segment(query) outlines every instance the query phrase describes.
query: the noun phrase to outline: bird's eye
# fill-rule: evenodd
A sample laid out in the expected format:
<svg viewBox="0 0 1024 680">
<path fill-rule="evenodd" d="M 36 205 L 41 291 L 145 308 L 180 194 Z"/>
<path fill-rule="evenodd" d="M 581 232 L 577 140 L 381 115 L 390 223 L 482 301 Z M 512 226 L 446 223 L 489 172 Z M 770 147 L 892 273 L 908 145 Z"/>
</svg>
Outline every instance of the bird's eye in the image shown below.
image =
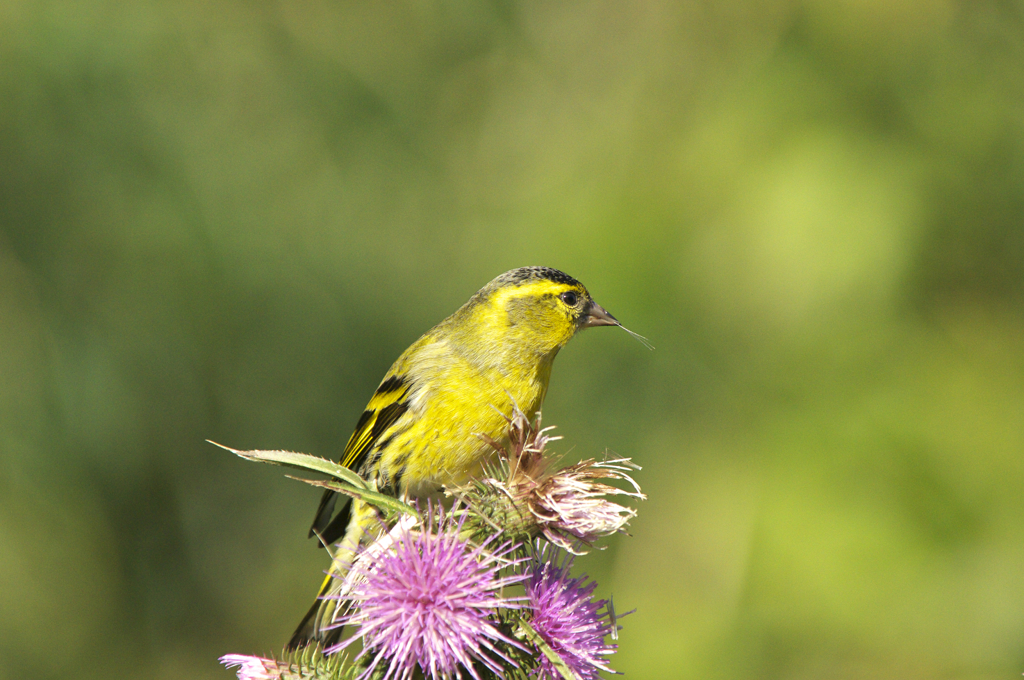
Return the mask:
<svg viewBox="0 0 1024 680">
<path fill-rule="evenodd" d="M 561 300 L 567 305 L 571 307 L 575 307 L 578 301 L 578 297 L 576 293 L 569 291 L 570 292 L 565 292 L 560 295 Z"/>
</svg>

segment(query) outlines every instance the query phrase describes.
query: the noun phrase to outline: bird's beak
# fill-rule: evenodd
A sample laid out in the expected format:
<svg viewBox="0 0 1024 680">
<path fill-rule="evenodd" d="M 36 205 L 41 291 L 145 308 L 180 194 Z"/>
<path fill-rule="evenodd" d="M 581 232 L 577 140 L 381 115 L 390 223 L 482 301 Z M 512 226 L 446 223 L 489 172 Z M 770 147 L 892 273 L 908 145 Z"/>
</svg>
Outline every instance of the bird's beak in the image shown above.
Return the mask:
<svg viewBox="0 0 1024 680">
<path fill-rule="evenodd" d="M 614 317 L 595 302 L 591 302 L 587 316 L 582 325 L 583 328 L 597 326 L 617 326 L 621 325 Z"/>
</svg>

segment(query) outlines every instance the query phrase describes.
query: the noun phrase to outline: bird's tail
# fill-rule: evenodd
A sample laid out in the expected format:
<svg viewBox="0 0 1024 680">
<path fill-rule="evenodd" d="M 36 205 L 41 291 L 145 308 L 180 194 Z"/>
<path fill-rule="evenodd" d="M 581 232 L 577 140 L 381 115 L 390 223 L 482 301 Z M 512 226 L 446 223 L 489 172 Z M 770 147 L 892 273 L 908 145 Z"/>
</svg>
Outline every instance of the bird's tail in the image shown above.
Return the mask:
<svg viewBox="0 0 1024 680">
<path fill-rule="evenodd" d="M 325 620 L 333 620 L 337 601 L 328 599 L 332 583 L 335 577 L 333 573 L 329 573 L 322 585 L 316 599 L 296 629 L 286 646 L 286 650 L 294 650 L 308 645 L 316 641 L 325 649 L 337 643 L 342 631 L 341 626 L 326 631 L 318 624 Z"/>
<path fill-rule="evenodd" d="M 351 516 L 345 535 L 338 545 L 333 555 L 332 564 L 321 586 L 316 599 L 296 629 L 285 649 L 293 650 L 315 642 L 325 649 L 337 643 L 342 636 L 342 626 L 336 624 L 336 620 L 345 613 L 346 607 L 339 607 L 338 595 L 341 590 L 344 578 L 354 558 L 356 550 L 366 532 L 377 520 L 377 513 L 374 507 L 354 498 L 350 506 Z"/>
</svg>

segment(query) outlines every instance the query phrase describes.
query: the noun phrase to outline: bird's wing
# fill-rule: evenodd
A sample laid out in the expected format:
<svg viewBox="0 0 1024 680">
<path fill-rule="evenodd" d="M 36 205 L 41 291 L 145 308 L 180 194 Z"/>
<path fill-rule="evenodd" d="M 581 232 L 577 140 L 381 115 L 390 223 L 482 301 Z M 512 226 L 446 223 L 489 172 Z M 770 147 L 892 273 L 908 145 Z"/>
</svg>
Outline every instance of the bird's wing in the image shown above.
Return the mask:
<svg viewBox="0 0 1024 680">
<path fill-rule="evenodd" d="M 366 459 L 366 455 L 384 433 L 409 407 L 410 380 L 408 375 L 393 373 L 385 377 L 368 404 L 347 444 L 341 459 L 342 466 L 359 472 Z"/>
<path fill-rule="evenodd" d="M 374 446 L 389 429 L 409 408 L 410 402 L 409 398 L 412 382 L 407 374 L 395 370 L 403 362 L 397 362 L 379 386 L 361 416 L 342 454 L 340 462 L 344 467 L 365 474 L 361 469 Z M 337 539 L 344 530 L 347 519 L 336 518 L 335 522 L 331 522 L 336 500 L 336 493 L 327 489 L 322 498 L 308 536 L 319 535 L 325 542 L 330 543 Z"/>
</svg>

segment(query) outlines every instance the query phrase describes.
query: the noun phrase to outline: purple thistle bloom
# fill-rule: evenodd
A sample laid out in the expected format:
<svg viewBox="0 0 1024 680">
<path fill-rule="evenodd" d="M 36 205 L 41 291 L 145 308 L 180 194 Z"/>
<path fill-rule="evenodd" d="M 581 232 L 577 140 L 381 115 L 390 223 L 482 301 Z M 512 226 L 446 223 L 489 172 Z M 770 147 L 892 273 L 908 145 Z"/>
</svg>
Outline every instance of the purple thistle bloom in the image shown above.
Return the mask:
<svg viewBox="0 0 1024 680">
<path fill-rule="evenodd" d="M 463 522 L 456 522 L 439 510 L 436 522 L 431 511 L 422 529 L 404 531 L 395 536 L 393 545 L 368 562 L 356 561 L 346 579 L 350 587 L 346 597 L 355 609 L 351 614 L 339 618 L 337 625 L 358 627 L 351 638 L 328 650 L 331 654 L 361 638 L 365 644 L 360 656 L 373 656 L 364 677 L 382 662 L 389 663 L 384 678 L 411 678 L 417 665 L 428 678 L 462 677 L 462 671 L 479 680 L 474 661 L 501 677 L 502 667 L 499 658 L 510 665 L 514 662 L 496 647 L 497 642 L 522 647 L 498 631 L 491 619 L 497 608 L 520 608 L 519 598 L 505 598 L 500 591 L 505 587 L 524 580 L 526 575 L 498 576 L 499 569 L 520 562 L 508 558 L 514 547 L 507 543 L 490 550 L 486 549 L 493 537 L 476 546 L 458 537 Z"/>
<path fill-rule="evenodd" d="M 591 597 L 596 587 L 596 582 L 585 583 L 587 577 L 570 578 L 571 556 L 567 556 L 560 566 L 555 559 L 548 559 L 543 549 L 526 585 L 526 592 L 533 610 L 532 627 L 575 674 L 583 680 L 597 679 L 599 671 L 613 672 L 605 658 L 616 650 L 617 645 L 605 643 L 604 638 L 610 634 L 614 639 L 618 631 L 612 606 L 608 600 L 593 601 Z M 560 680 L 561 675 L 548 658 L 541 654 L 537 671 L 539 680 Z"/>
</svg>

